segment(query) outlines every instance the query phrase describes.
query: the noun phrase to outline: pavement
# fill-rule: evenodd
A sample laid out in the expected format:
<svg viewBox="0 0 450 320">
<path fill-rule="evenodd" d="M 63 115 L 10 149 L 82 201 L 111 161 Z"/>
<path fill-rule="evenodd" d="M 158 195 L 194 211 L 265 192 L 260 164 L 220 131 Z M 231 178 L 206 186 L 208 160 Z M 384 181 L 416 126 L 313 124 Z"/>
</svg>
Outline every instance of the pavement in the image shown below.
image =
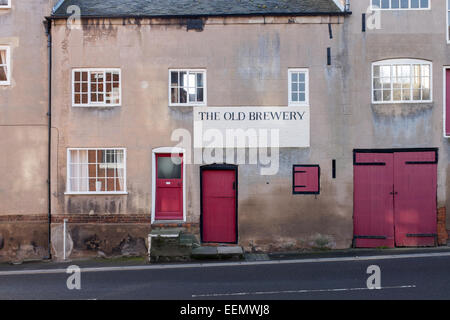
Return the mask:
<svg viewBox="0 0 450 320">
<path fill-rule="evenodd" d="M 213 300 L 291 300 L 329 299 L 333 300 L 424 299 L 450 299 L 450 247 L 417 249 L 386 249 L 368 250 L 356 249 L 322 252 L 271 254 L 247 254 L 244 261 L 205 261 L 186 263 L 158 264 L 150 264 L 144 259 L 87 260 L 58 263 L 52 262 L 35 262 L 18 265 L 0 264 L 0 299 L 38 299 L 129 300 L 190 300 L 194 301 Z M 381 288 L 371 290 L 366 286 L 369 277 L 368 268 L 375 265 L 380 269 Z M 68 288 L 67 283 L 72 274 L 66 273 L 66 268 L 73 264 L 80 268 L 80 290 Z"/>
</svg>

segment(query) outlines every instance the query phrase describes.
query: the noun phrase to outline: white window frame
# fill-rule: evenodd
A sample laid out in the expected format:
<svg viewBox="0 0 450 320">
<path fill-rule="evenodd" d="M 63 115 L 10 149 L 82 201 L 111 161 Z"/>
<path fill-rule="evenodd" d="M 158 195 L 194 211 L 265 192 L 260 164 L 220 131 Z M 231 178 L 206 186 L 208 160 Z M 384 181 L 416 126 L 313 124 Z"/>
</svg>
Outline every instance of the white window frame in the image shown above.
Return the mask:
<svg viewBox="0 0 450 320">
<path fill-rule="evenodd" d="M 120 107 L 122 104 L 122 76 L 120 68 L 73 68 L 72 71 L 72 107 L 105 107 L 107 108 L 112 107 Z M 119 103 L 112 103 L 108 104 L 104 102 L 91 102 L 91 83 L 90 76 L 91 72 L 112 72 L 119 73 Z M 88 104 L 79 103 L 79 104 L 75 103 L 75 72 L 89 72 L 88 79 Z M 104 86 L 104 95 L 106 98 L 106 86 Z"/>
<path fill-rule="evenodd" d="M 168 74 L 168 98 L 169 106 L 206 106 L 207 104 L 207 70 L 205 69 L 169 69 Z M 203 74 L 203 102 L 196 102 L 176 103 L 172 103 L 171 94 L 171 87 L 172 89 L 171 80 L 171 72 L 195 72 L 197 73 L 202 72 Z M 188 98 L 189 100 L 189 96 L 188 94 Z"/>
<path fill-rule="evenodd" d="M 11 83 L 11 51 L 10 46 L 6 46 L 0 45 L 0 50 L 5 50 L 6 52 L 6 62 L 7 72 L 6 77 L 7 75 L 7 81 L 0 81 L 0 86 L 9 86 Z"/>
<path fill-rule="evenodd" d="M 411 10 L 415 11 L 420 10 L 431 10 L 431 4 L 432 0 L 428 0 L 428 8 L 411 8 L 411 0 L 408 0 L 408 8 L 392 8 L 391 0 L 389 0 L 390 2 L 390 8 L 383 8 L 375 6 L 373 6 L 373 4 L 372 0 L 370 0 L 370 7 L 372 11 L 377 10 L 387 11 L 402 10 Z M 420 5 L 420 0 L 419 1 L 419 7 Z M 380 4 L 382 0 L 380 0 Z M 400 0 L 399 0 L 400 2 L 402 1 Z"/>
<path fill-rule="evenodd" d="M 11 4 L 12 0 L 8 0 L 8 3 L 5 5 L 0 5 L 0 9 L 9 9 L 11 8 Z"/>
<path fill-rule="evenodd" d="M 372 63 L 371 68 L 371 98 L 372 104 L 408 104 L 433 103 L 433 65 L 431 61 L 418 59 L 390 59 L 386 60 L 383 60 Z M 415 64 L 426 65 L 430 66 L 430 100 L 393 100 L 393 83 L 391 79 L 391 100 L 389 101 L 375 101 L 374 88 L 374 66 L 383 66 L 406 65 L 413 65 Z M 409 90 L 413 91 L 412 83 Z M 413 98 L 413 94 L 411 91 L 411 98 Z M 392 79 L 392 71 L 391 73 L 391 77 Z M 413 77 L 411 77 L 412 82 Z"/>
<path fill-rule="evenodd" d="M 65 194 L 68 195 L 107 195 L 111 194 L 116 195 L 124 195 L 128 194 L 127 189 L 127 149 L 120 147 L 98 148 L 92 147 L 94 148 L 67 148 L 66 177 L 66 190 Z M 93 150 L 97 151 L 102 150 L 119 150 L 123 151 L 123 155 L 124 157 L 123 162 L 124 174 L 123 172 L 124 178 L 123 176 L 124 182 L 124 191 L 93 191 L 81 192 L 71 191 L 70 186 L 70 167 L 71 163 L 70 152 L 79 150 L 81 151 L 86 150 Z"/>
<path fill-rule="evenodd" d="M 450 25 L 449 15 L 450 13 L 449 0 L 445 0 L 446 2 L 446 38 L 447 44 L 450 44 L 450 36 L 449 29 Z"/>
<path fill-rule="evenodd" d="M 182 148 L 174 147 L 160 147 L 152 150 L 152 203 L 151 222 L 152 224 L 156 222 L 158 223 L 163 222 L 173 223 L 182 222 L 186 222 L 186 150 Z M 183 169 L 182 167 L 183 175 L 182 191 L 183 197 L 183 220 L 156 220 L 156 181 L 157 177 L 156 166 L 156 160 L 157 154 L 162 154 L 183 154 Z"/>
<path fill-rule="evenodd" d="M 309 106 L 309 69 L 307 68 L 289 68 L 288 71 L 288 106 Z M 292 101 L 292 76 L 291 78 L 292 73 L 304 73 L 305 75 L 305 101 Z"/>
</svg>

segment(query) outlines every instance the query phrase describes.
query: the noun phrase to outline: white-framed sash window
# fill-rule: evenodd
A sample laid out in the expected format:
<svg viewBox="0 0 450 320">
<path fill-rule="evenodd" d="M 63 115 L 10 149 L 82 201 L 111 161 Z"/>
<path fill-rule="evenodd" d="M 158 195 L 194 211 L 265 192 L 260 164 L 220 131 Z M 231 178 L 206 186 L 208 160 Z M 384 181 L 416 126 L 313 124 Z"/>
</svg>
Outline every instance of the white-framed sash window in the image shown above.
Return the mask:
<svg viewBox="0 0 450 320">
<path fill-rule="evenodd" d="M 11 1 L 13 0 L 0 0 L 0 9 L 7 9 L 11 8 Z"/>
<path fill-rule="evenodd" d="M 109 68 L 107 69 L 72 69 L 72 105 L 78 107 L 112 107 L 121 105 L 121 70 Z"/>
<path fill-rule="evenodd" d="M 206 104 L 207 91 L 206 80 L 206 69 L 169 69 L 169 106 L 205 106 Z"/>
<path fill-rule="evenodd" d="M 426 10 L 430 9 L 431 5 L 431 0 L 371 0 L 371 9 L 374 10 Z"/>
<path fill-rule="evenodd" d="M 309 106 L 309 70 L 306 68 L 292 68 L 288 70 L 288 87 L 289 85 L 288 94 L 288 102 L 289 106 Z"/>
<path fill-rule="evenodd" d="M 10 85 L 11 81 L 11 66 L 10 47 L 8 46 L 1 46 L 0 44 L 0 86 L 3 85 Z"/>
<path fill-rule="evenodd" d="M 126 193 L 126 149 L 122 148 L 69 148 L 67 151 L 67 185 L 66 194 L 122 194 Z"/>
<path fill-rule="evenodd" d="M 372 103 L 419 103 L 432 102 L 432 63 L 428 61 L 411 59 L 393 59 L 376 62 L 372 64 Z"/>
</svg>

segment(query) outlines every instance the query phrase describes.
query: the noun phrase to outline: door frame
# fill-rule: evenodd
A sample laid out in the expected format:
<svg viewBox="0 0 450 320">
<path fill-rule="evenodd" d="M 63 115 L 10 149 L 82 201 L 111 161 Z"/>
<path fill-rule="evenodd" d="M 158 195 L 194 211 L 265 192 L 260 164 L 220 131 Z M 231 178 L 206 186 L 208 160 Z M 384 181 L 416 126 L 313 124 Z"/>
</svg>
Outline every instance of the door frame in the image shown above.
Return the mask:
<svg viewBox="0 0 450 320">
<path fill-rule="evenodd" d="M 389 153 L 412 152 L 435 152 L 435 160 L 431 162 L 421 162 L 424 164 L 434 164 L 438 165 L 439 157 L 439 148 L 435 147 L 430 147 L 426 148 L 398 148 L 376 149 L 353 149 L 353 167 L 357 166 L 372 165 L 380 165 L 380 163 L 358 163 L 356 160 L 356 155 L 359 153 Z M 355 247 L 356 243 L 356 239 L 354 227 L 355 227 L 354 222 L 355 217 L 354 206 L 354 201 L 355 197 L 354 193 L 355 191 L 353 187 L 353 230 L 352 243 L 352 247 Z M 435 201 L 437 206 L 438 183 L 436 186 L 436 197 Z M 438 170 L 438 168 L 435 169 Z"/>
<path fill-rule="evenodd" d="M 168 222 L 172 223 L 181 222 L 186 222 L 186 161 L 186 153 L 184 149 L 176 147 L 159 147 L 161 148 L 156 148 L 152 150 L 152 201 L 151 224 L 158 222 Z M 156 174 L 157 176 L 156 167 L 156 155 L 159 154 L 168 154 L 166 153 L 183 154 L 182 160 L 183 164 L 182 171 L 183 171 L 182 180 L 183 180 L 182 185 L 183 191 L 182 189 L 183 203 L 183 220 L 155 220 L 156 214 Z"/>
<path fill-rule="evenodd" d="M 239 187 L 238 178 L 238 166 L 230 164 L 213 164 L 209 165 L 200 166 L 200 239 L 201 243 L 218 243 L 216 242 L 203 242 L 203 220 L 204 216 L 203 207 L 203 172 L 206 171 L 213 170 L 230 171 L 234 171 L 235 173 L 236 188 L 235 191 L 235 214 L 236 218 L 235 225 L 235 232 L 236 238 L 234 242 L 222 242 L 220 243 L 237 244 L 238 242 L 238 191 Z"/>
<path fill-rule="evenodd" d="M 447 134 L 446 129 L 447 123 L 446 125 L 447 109 L 447 102 L 446 104 L 447 98 L 447 71 L 450 70 L 450 66 L 444 66 L 443 69 L 443 137 L 446 138 L 450 138 L 449 134 L 448 136 Z"/>
</svg>

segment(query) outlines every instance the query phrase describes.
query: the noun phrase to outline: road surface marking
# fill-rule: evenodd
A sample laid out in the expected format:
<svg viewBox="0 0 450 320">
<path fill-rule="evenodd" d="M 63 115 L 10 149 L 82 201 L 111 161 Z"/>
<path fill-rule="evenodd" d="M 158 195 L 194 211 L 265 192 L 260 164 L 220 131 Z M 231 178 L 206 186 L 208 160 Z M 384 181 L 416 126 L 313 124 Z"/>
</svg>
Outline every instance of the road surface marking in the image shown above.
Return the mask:
<svg viewBox="0 0 450 320">
<path fill-rule="evenodd" d="M 395 289 L 401 289 L 416 288 L 416 285 L 407 285 L 403 286 L 398 286 L 382 287 L 379 289 L 357 288 L 351 288 L 329 289 L 323 289 L 301 290 L 294 290 L 278 291 L 256 292 L 250 292 L 228 293 L 206 294 L 196 295 L 192 295 L 192 298 L 218 297 L 227 296 L 236 296 L 267 295 L 284 294 L 307 293 L 333 292 L 337 292 L 360 291 L 371 290 L 378 291 L 376 290 Z"/>
<path fill-rule="evenodd" d="M 379 260 L 402 259 L 438 257 L 450 257 L 450 252 L 442 252 L 440 253 L 410 254 L 389 255 L 353 257 L 325 258 L 308 259 L 286 260 L 257 261 L 237 262 L 208 263 L 178 264 L 152 265 L 131 266 L 113 267 L 93 267 L 81 268 L 81 273 L 94 272 L 136 271 L 155 270 L 202 268 L 231 267 L 269 265 L 283 265 L 294 264 L 315 263 L 338 262 L 354 262 Z M 0 271 L 0 276 L 25 275 L 52 274 L 66 273 L 66 268 L 59 268 L 57 269 L 23 270 L 15 271 Z"/>
</svg>

